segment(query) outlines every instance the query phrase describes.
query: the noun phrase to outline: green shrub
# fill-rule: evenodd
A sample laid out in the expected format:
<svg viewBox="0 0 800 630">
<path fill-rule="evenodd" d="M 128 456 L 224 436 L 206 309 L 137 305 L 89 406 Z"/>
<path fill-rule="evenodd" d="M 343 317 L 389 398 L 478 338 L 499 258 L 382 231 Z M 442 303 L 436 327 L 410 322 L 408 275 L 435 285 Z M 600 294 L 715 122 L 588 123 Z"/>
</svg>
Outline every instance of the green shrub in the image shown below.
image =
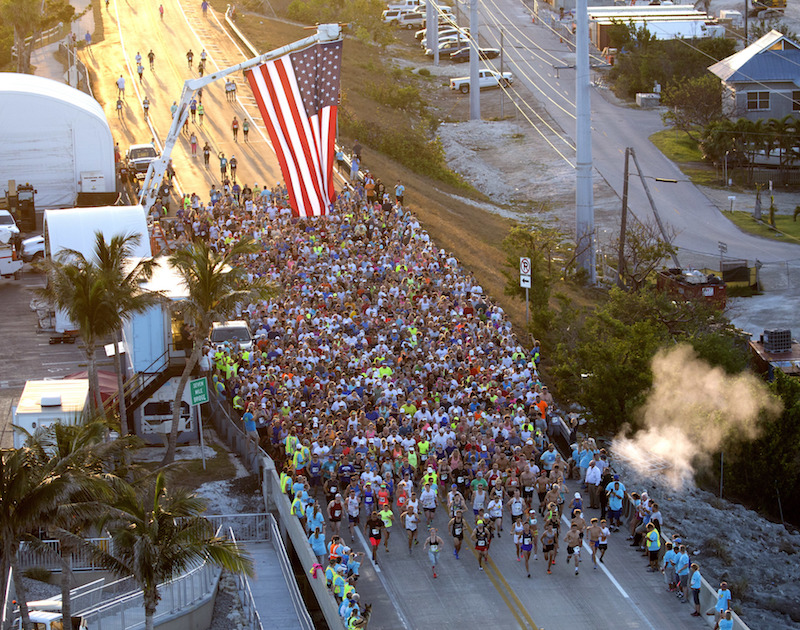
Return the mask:
<svg viewBox="0 0 800 630">
<path fill-rule="evenodd" d="M 30 579 L 42 582 L 49 582 L 52 575 L 51 570 L 41 567 L 30 567 L 23 571 L 24 576 Z"/>
</svg>

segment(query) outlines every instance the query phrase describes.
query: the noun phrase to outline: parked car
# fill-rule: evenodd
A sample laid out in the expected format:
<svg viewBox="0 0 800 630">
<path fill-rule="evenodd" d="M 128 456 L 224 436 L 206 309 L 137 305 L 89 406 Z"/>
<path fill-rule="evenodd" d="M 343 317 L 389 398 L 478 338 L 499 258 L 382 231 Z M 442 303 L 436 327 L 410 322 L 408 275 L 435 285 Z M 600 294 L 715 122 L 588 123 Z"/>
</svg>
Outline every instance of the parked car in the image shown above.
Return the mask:
<svg viewBox="0 0 800 630">
<path fill-rule="evenodd" d="M 387 10 L 401 9 L 416 10 L 420 8 L 421 4 L 421 0 L 404 0 L 395 2 L 387 3 Z M 423 9 L 424 12 L 424 6 Z"/>
<path fill-rule="evenodd" d="M 413 13 L 415 10 L 415 8 L 400 8 L 396 9 L 388 9 L 382 12 L 382 21 L 387 24 L 399 23 L 400 17 L 406 15 Z"/>
<path fill-rule="evenodd" d="M 150 164 L 159 158 L 159 154 L 156 148 L 151 144 L 135 144 L 130 146 L 126 154 L 126 158 L 130 166 L 135 173 L 146 173 Z"/>
<path fill-rule="evenodd" d="M 6 227 L 13 236 L 17 236 L 21 233 L 16 223 L 14 218 L 9 211 L 5 210 L 0 210 L 0 226 Z"/>
<path fill-rule="evenodd" d="M 413 11 L 413 12 L 401 15 L 396 22 L 399 27 L 407 29 L 417 29 L 425 24 L 425 14 L 418 11 Z"/>
<path fill-rule="evenodd" d="M 464 39 L 458 40 L 448 40 L 443 42 L 439 41 L 439 53 L 440 57 L 445 56 L 449 53 L 460 50 L 464 45 Z M 434 57 L 434 50 L 427 47 L 425 54 L 430 57 Z"/>
<path fill-rule="evenodd" d="M 43 235 L 33 236 L 22 241 L 22 248 L 21 255 L 24 262 L 30 262 L 36 260 L 42 259 L 44 255 L 45 244 Z"/>
<path fill-rule="evenodd" d="M 456 35 L 460 33 L 465 37 L 469 35 L 469 27 L 458 27 L 447 25 L 439 28 L 438 33 L 439 37 L 450 35 Z M 415 33 L 415 38 L 424 41 L 428 30 L 424 28 Z"/>
<path fill-rule="evenodd" d="M 478 75 L 478 83 L 481 89 L 485 89 L 497 87 L 506 87 L 514 82 L 511 72 L 507 72 L 501 73 L 497 71 L 488 69 L 480 69 Z M 450 89 L 459 91 L 464 94 L 469 93 L 471 85 L 469 76 L 464 77 L 454 78 L 450 80 Z"/>
<path fill-rule="evenodd" d="M 465 47 L 450 54 L 451 61 L 458 62 L 465 62 L 469 61 L 470 53 L 470 47 Z M 483 60 L 493 59 L 499 57 L 500 53 L 500 49 L 490 48 L 481 48 L 478 50 L 479 54 L 479 58 Z"/>
</svg>

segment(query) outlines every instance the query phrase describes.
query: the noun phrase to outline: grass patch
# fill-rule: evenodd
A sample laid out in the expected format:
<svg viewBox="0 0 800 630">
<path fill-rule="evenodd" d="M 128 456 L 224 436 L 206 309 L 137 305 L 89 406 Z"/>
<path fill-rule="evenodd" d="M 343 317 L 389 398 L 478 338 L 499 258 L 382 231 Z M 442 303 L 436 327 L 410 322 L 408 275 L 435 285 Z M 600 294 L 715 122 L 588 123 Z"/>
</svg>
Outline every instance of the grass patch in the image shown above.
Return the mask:
<svg viewBox="0 0 800 630">
<path fill-rule="evenodd" d="M 206 446 L 212 448 L 216 453 L 216 457 L 206 459 L 206 470 L 203 469 L 202 460 L 190 460 L 177 463 L 170 476 L 172 483 L 188 488 L 194 489 L 207 482 L 233 479 L 236 475 L 236 469 L 230 460 L 228 451 L 221 445 L 215 442 L 206 441 Z M 203 429 L 209 431 L 210 427 Z"/>
<path fill-rule="evenodd" d="M 677 164 L 681 170 L 694 184 L 711 187 L 718 186 L 722 183 L 714 167 L 703 162 L 703 156 L 696 141 L 692 140 L 685 132 L 674 129 L 667 129 L 652 134 L 649 139 L 665 156 Z"/>
<path fill-rule="evenodd" d="M 776 215 L 775 220 L 775 228 L 773 228 L 765 222 L 759 222 L 755 220 L 749 212 L 737 211 L 732 212 L 734 213 L 726 212 L 722 213 L 737 226 L 742 230 L 755 235 L 780 241 L 800 242 L 800 222 L 794 221 L 792 217 L 787 215 Z M 762 216 L 767 216 L 767 211 L 763 211 Z"/>
<path fill-rule="evenodd" d="M 34 580 L 42 582 L 49 583 L 52 576 L 51 570 L 43 567 L 29 567 L 23 571 L 23 575 L 28 578 Z"/>
<path fill-rule="evenodd" d="M 696 141 L 690 138 L 686 132 L 674 129 L 667 129 L 655 133 L 649 137 L 650 141 L 667 157 L 674 162 L 697 162 L 702 161 L 703 156 Z"/>
</svg>

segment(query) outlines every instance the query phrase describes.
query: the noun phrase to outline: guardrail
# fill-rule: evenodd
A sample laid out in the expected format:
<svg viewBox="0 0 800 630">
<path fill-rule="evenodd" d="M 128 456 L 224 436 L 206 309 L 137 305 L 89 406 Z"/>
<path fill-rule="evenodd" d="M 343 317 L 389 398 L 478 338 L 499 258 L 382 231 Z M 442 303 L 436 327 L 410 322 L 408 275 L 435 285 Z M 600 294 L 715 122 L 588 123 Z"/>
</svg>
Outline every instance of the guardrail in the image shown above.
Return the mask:
<svg viewBox="0 0 800 630">
<path fill-rule="evenodd" d="M 252 471 L 258 473 L 261 478 L 262 494 L 267 512 L 276 512 L 281 542 L 288 538 L 304 570 L 309 572 L 317 560 L 311 549 L 308 539 L 297 518 L 291 514 L 291 506 L 287 496 L 280 491 L 278 475 L 273 461 L 262 448 L 256 445 L 254 440 L 245 435 L 243 428 L 233 421 L 227 408 L 213 391 L 210 402 L 212 409 L 211 418 L 219 437 L 225 441 L 232 450 L 241 456 L 244 463 Z M 329 628 L 343 628 L 343 622 L 338 612 L 338 606 L 324 578 L 308 580 L 311 589 Z"/>
<path fill-rule="evenodd" d="M 53 572 L 60 572 L 62 568 L 60 553 L 60 540 L 53 539 L 42 541 L 35 546 L 27 542 L 21 542 L 18 554 L 19 567 L 23 569 L 33 567 L 39 567 L 47 569 Z M 70 553 L 68 561 L 72 571 L 83 571 L 96 570 L 100 568 L 93 560 L 92 555 L 88 549 L 79 548 Z M 109 551 L 111 542 L 110 538 L 89 538 L 88 541 L 97 545 L 105 551 Z"/>
<path fill-rule="evenodd" d="M 201 604 L 215 594 L 222 569 L 205 562 L 179 577 L 159 585 L 158 589 L 161 596 L 154 619 L 155 626 L 169 618 L 185 613 L 190 607 Z M 137 592 L 84 612 L 80 615 L 87 621 L 88 630 L 125 630 L 144 627 L 144 612 L 143 593 Z"/>
<path fill-rule="evenodd" d="M 273 517 L 266 513 L 252 513 L 248 514 L 206 515 L 206 518 L 213 523 L 216 529 L 221 527 L 228 529 L 234 540 L 239 542 L 262 541 L 271 541 L 272 529 L 270 525 L 270 521 Z"/>
<path fill-rule="evenodd" d="M 293 572 L 288 560 L 288 555 L 279 531 L 275 518 L 270 515 L 270 526 L 273 533 L 273 539 L 282 572 L 288 585 L 291 599 L 298 619 L 301 623 L 302 630 L 314 630 L 313 622 L 296 584 Z"/>
<path fill-rule="evenodd" d="M 71 25 L 60 22 L 58 24 L 42 32 L 36 36 L 35 41 L 33 35 L 27 37 L 23 42 L 23 47 L 28 47 L 33 40 L 33 48 L 38 48 L 55 42 L 65 37 L 71 29 Z M 11 48 L 11 54 L 13 58 L 17 58 L 17 47 L 14 43 Z"/>
<path fill-rule="evenodd" d="M 237 585 L 237 592 L 245 617 L 244 626 L 244 630 L 264 630 L 263 625 L 254 600 L 248 577 L 243 574 L 234 574 L 235 581 Z M 229 527 L 229 535 L 234 544 L 238 544 L 234 531 Z"/>
</svg>

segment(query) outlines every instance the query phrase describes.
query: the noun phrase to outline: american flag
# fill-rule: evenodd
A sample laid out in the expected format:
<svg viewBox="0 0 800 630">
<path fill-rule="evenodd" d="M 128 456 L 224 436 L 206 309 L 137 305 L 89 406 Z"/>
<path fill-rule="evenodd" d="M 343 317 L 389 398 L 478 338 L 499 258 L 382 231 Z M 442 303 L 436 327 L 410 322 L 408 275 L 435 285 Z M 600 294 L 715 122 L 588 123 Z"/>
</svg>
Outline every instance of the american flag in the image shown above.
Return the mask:
<svg viewBox="0 0 800 630">
<path fill-rule="evenodd" d="M 333 183 L 334 149 L 339 91 L 342 41 L 330 43 L 317 44 L 298 52 L 288 54 L 247 71 L 246 75 L 266 125 L 280 164 L 294 214 L 301 217 L 325 215 L 335 195 Z"/>
</svg>

